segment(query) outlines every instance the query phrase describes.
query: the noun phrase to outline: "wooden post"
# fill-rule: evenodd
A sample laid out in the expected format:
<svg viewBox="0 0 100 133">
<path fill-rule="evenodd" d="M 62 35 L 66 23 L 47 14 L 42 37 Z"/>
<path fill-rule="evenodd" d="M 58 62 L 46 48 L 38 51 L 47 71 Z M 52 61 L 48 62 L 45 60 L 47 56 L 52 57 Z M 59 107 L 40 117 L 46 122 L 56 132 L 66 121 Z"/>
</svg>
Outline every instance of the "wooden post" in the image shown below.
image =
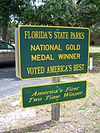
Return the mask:
<svg viewBox="0 0 100 133">
<path fill-rule="evenodd" d="M 59 121 L 60 115 L 60 103 L 56 104 L 52 104 L 51 106 L 52 110 L 51 114 L 52 112 L 51 116 L 51 120 L 54 121 Z M 58 77 L 54 78 L 52 78 L 52 83 L 59 83 L 60 82 L 60 78 Z"/>
</svg>

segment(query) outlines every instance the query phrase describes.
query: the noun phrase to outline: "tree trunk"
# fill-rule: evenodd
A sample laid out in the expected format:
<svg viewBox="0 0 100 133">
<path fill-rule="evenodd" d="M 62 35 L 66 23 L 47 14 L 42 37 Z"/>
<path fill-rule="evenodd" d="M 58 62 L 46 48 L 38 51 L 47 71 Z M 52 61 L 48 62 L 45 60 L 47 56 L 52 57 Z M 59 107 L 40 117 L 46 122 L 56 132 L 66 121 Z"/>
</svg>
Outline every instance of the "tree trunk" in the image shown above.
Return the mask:
<svg viewBox="0 0 100 133">
<path fill-rule="evenodd" d="M 4 24 L 2 27 L 2 39 L 5 41 L 7 41 L 7 36 L 8 28 L 8 24 Z"/>
</svg>

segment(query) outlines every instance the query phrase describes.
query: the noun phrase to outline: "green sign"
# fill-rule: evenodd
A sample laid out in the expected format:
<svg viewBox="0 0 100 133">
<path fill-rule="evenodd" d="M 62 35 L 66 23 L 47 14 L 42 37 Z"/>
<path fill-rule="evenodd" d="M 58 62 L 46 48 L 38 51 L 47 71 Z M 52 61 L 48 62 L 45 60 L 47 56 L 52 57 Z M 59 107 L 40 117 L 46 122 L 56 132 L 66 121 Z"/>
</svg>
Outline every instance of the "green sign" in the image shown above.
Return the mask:
<svg viewBox="0 0 100 133">
<path fill-rule="evenodd" d="M 22 103 L 23 107 L 31 107 L 41 105 L 49 104 L 53 103 L 57 103 L 65 101 L 73 100 L 83 98 L 87 97 L 86 96 L 86 90 L 87 82 L 85 81 L 80 81 L 82 82 L 78 82 L 62 83 L 50 85 L 39 86 L 27 87 L 22 88 Z"/>
<path fill-rule="evenodd" d="M 88 68 L 89 46 L 89 29 L 85 28 L 66 27 L 56 26 L 51 27 L 47 26 L 30 26 L 24 25 L 26 26 L 19 26 L 18 31 L 18 46 L 19 56 L 20 76 L 21 79 L 27 79 L 39 77 L 47 77 L 64 75 L 73 74 L 77 74 L 86 73 Z"/>
</svg>

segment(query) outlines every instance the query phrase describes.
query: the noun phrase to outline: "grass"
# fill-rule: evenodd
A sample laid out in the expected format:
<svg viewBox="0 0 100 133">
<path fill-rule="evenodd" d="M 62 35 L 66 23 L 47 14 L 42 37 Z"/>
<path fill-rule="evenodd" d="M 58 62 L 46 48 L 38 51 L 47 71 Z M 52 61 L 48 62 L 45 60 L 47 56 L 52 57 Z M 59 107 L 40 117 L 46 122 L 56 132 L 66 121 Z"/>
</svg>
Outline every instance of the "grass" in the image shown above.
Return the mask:
<svg viewBox="0 0 100 133">
<path fill-rule="evenodd" d="M 33 127 L 29 126 L 25 128 L 24 131 L 25 133 L 33 131 L 32 130 L 32 128 Z"/>
<path fill-rule="evenodd" d="M 87 103 L 83 103 L 79 108 L 79 110 L 84 110 L 90 105 Z"/>
</svg>

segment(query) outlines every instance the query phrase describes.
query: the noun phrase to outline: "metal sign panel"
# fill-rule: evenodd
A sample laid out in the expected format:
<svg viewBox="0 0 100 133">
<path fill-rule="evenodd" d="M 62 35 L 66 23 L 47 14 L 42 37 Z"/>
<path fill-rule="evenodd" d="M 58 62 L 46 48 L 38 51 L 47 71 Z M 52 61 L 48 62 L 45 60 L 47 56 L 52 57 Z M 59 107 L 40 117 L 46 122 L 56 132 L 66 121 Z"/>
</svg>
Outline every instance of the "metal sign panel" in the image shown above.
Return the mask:
<svg viewBox="0 0 100 133">
<path fill-rule="evenodd" d="M 27 87 L 22 88 L 22 106 L 25 107 L 31 107 L 41 105 L 49 104 L 53 103 L 57 103 L 65 101 L 73 100 L 83 98 L 87 97 L 86 96 L 86 92 L 87 82 L 85 81 L 81 81 L 79 82 L 73 82 L 67 83 L 63 83 L 48 85 L 39 86 Z"/>
<path fill-rule="evenodd" d="M 89 46 L 89 29 L 85 28 L 66 27 L 56 26 L 51 27 L 47 26 L 30 26 L 24 25 L 26 26 L 19 26 L 18 31 L 18 44 L 20 72 L 20 78 L 23 79 L 28 79 L 40 77 L 56 77 L 61 75 L 76 74 L 87 73 L 88 66 Z"/>
</svg>

